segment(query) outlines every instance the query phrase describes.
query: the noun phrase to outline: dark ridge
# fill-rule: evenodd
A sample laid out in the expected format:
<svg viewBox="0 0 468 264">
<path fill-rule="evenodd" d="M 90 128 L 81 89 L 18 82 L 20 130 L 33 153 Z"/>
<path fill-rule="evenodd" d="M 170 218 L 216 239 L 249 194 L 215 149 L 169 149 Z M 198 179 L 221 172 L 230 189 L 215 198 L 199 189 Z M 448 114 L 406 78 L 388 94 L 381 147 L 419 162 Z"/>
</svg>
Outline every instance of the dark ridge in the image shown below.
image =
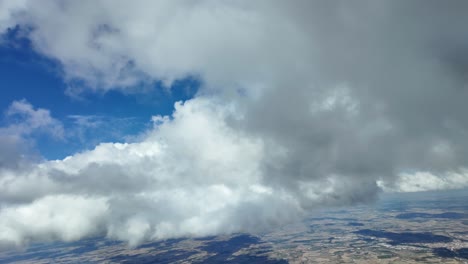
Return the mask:
<svg viewBox="0 0 468 264">
<path fill-rule="evenodd" d="M 134 255 L 120 255 L 110 258 L 110 260 L 115 262 L 128 264 L 133 263 L 155 263 L 166 264 L 173 263 L 177 261 L 186 259 L 194 254 L 198 252 L 190 252 L 179 250 L 169 250 L 169 251 L 155 255 L 148 255 L 144 254 Z"/>
<path fill-rule="evenodd" d="M 312 221 L 316 220 L 314 221 L 321 220 L 329 220 L 346 221 L 356 221 L 359 219 L 353 218 L 345 218 L 329 217 L 314 217 L 312 218 L 307 219 L 311 221 Z"/>
<path fill-rule="evenodd" d="M 462 248 L 454 250 L 453 251 L 449 249 L 445 248 L 434 248 L 433 251 L 434 254 L 441 257 L 448 258 L 461 258 L 468 259 L 468 248 Z"/>
<path fill-rule="evenodd" d="M 396 218 L 400 219 L 404 219 L 423 218 L 431 218 L 450 219 L 462 219 L 467 217 L 467 214 L 454 212 L 446 212 L 444 213 L 437 214 L 425 213 L 403 213 L 396 216 Z"/>
<path fill-rule="evenodd" d="M 204 237 L 195 238 L 192 240 L 199 241 L 208 241 L 212 240 L 216 238 L 216 236 L 208 236 Z"/>
<path fill-rule="evenodd" d="M 93 251 L 99 248 L 98 247 L 97 243 L 102 241 L 102 238 L 88 238 L 80 241 L 70 242 L 62 242 L 56 241 L 47 243 L 39 244 L 34 244 L 29 247 L 24 253 L 20 254 L 14 254 L 0 257 L 0 263 L 15 263 L 20 261 L 37 260 L 53 259 L 61 257 L 68 255 L 78 255 L 84 253 Z"/>
<path fill-rule="evenodd" d="M 228 240 L 224 241 L 218 241 L 208 242 L 206 246 L 201 247 L 200 249 L 207 251 L 211 253 L 215 253 L 215 255 L 208 257 L 199 263 L 255 263 L 278 264 L 284 264 L 289 262 L 282 260 L 271 260 L 264 256 L 254 256 L 246 254 L 246 255 L 233 256 L 233 254 L 243 248 L 245 248 L 251 245 L 260 243 L 260 239 L 256 237 L 244 234 L 233 237 Z"/>
<path fill-rule="evenodd" d="M 157 249 L 167 248 L 171 247 L 180 242 L 186 239 L 184 238 L 178 238 L 176 239 L 170 239 L 153 242 L 143 244 L 137 247 L 137 249 L 146 248 L 159 248 Z"/>
<path fill-rule="evenodd" d="M 406 232 L 398 233 L 382 231 L 378 230 L 362 229 L 354 233 L 365 236 L 381 238 L 385 238 L 391 240 L 390 244 L 393 245 L 403 244 L 410 243 L 427 243 L 450 242 L 453 240 L 449 237 L 440 235 L 436 235 L 427 232 L 423 233 L 414 233 Z"/>
<path fill-rule="evenodd" d="M 364 226 L 364 224 L 357 222 L 350 222 L 346 225 L 351 226 Z"/>
<path fill-rule="evenodd" d="M 230 255 L 245 247 L 247 247 L 252 244 L 256 244 L 260 242 L 260 239 L 256 237 L 245 234 L 233 237 L 228 240 L 224 241 L 215 241 L 209 242 L 204 246 L 200 248 L 203 250 L 211 253 L 215 253 L 225 255 Z"/>
<path fill-rule="evenodd" d="M 252 263 L 257 264 L 288 264 L 289 262 L 285 260 L 276 260 L 268 259 L 267 257 L 263 256 L 262 256 L 239 255 L 234 258 L 226 261 L 219 262 L 217 263 L 222 263 L 241 264 L 248 264 Z M 216 262 L 203 261 L 205 262 L 203 263 L 216 263 Z"/>
</svg>

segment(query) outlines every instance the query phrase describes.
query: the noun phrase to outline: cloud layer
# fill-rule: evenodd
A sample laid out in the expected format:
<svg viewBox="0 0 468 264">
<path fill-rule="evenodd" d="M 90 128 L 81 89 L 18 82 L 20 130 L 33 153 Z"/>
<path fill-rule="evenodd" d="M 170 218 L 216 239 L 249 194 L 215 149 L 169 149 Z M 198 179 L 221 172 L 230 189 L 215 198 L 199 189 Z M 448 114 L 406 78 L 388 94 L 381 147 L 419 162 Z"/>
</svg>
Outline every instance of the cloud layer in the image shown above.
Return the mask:
<svg viewBox="0 0 468 264">
<path fill-rule="evenodd" d="M 72 239 L 98 234 L 129 241 L 133 245 L 148 239 L 254 230 L 287 221 L 315 206 L 364 202 L 374 198 L 380 190 L 409 191 L 465 187 L 468 180 L 465 173 L 468 155 L 466 137 L 468 131 L 467 112 L 468 41 L 466 1 L 412 1 L 336 1 L 332 2 L 230 1 L 102 1 L 4 1 L 0 4 L 0 30 L 19 24 L 37 51 L 61 63 L 70 86 L 69 93 L 79 93 L 81 89 L 133 91 L 159 79 L 168 84 L 177 79 L 195 75 L 204 86 L 193 100 L 177 104 L 171 117 L 154 117 L 154 127 L 137 143 L 103 143 L 91 151 L 80 153 L 59 161 L 48 161 L 22 168 L 2 167 L 0 178 L 0 241 L 18 245 L 34 239 Z M 27 222 L 37 215 L 41 215 L 41 221 Z M 76 88 L 76 80 L 86 84 Z"/>
</svg>

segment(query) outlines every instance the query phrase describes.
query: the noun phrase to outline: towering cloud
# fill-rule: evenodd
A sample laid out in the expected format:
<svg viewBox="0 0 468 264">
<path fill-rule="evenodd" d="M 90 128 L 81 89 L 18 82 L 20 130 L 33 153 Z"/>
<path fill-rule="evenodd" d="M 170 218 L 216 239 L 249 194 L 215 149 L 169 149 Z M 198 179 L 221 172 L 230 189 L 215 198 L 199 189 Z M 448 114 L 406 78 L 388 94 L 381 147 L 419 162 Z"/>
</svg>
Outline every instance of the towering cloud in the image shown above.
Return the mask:
<svg viewBox="0 0 468 264">
<path fill-rule="evenodd" d="M 238 1 L 51 1 L 0 1 L 0 29 L 17 26 L 29 38 L 37 51 L 61 63 L 70 93 L 78 93 L 83 89 L 133 91 L 159 79 L 168 84 L 177 79 L 193 75 L 202 81 L 203 87 L 194 99 L 179 104 L 171 117 L 154 117 L 154 126 L 139 142 L 130 144 L 104 143 L 92 150 L 57 161 L 48 161 L 22 168 L 3 167 L 0 176 L 0 242 L 19 244 L 36 239 L 78 239 L 84 236 L 103 234 L 136 244 L 147 239 L 251 230 L 287 221 L 315 206 L 362 202 L 374 198 L 381 189 L 411 191 L 467 186 L 466 167 L 468 157 L 466 135 L 468 131 L 467 113 L 468 49 L 468 1 L 334 1 L 330 2 Z M 40 221 L 30 222 L 37 215 L 41 215 Z M 77 88 L 76 79 L 86 85 Z"/>
</svg>

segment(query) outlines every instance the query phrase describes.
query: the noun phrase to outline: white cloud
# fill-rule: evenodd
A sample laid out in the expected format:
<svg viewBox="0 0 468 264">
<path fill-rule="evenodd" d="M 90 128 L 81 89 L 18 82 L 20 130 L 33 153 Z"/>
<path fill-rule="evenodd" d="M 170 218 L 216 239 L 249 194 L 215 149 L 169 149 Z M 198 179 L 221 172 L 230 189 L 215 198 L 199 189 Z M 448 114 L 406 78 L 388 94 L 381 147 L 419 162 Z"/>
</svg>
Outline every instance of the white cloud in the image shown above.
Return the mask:
<svg viewBox="0 0 468 264">
<path fill-rule="evenodd" d="M 136 143 L 102 143 L 93 150 L 69 156 L 63 160 L 47 161 L 21 170 L 5 169 L 0 175 L 0 200 L 2 204 L 0 234 L 0 241 L 19 245 L 39 239 L 54 239 L 72 240 L 91 235 L 101 234 L 128 241 L 132 246 L 149 239 L 159 239 L 182 236 L 198 236 L 248 230 L 255 230 L 263 225 L 286 221 L 301 211 L 293 195 L 281 196 L 279 191 L 266 186 L 258 166 L 263 154 L 262 140 L 243 136 L 225 124 L 227 117 L 236 115 L 232 107 L 217 105 L 208 100 L 200 98 L 183 103 L 178 103 L 171 119 L 165 117 L 143 141 Z M 256 210 L 256 215 L 243 215 L 242 210 Z M 294 213 L 284 215 L 285 210 Z"/>
<path fill-rule="evenodd" d="M 387 186 L 384 182 L 379 182 L 379 184 L 385 191 L 392 192 L 410 192 L 431 191 L 442 190 L 459 189 L 468 188 L 468 172 L 464 169 L 458 172 L 449 172 L 441 173 L 438 175 L 430 172 L 426 172 L 404 173 L 400 174 L 395 182 Z"/>
<path fill-rule="evenodd" d="M 301 65 L 303 59 L 294 55 L 295 50 L 302 50 L 308 46 L 309 40 L 288 20 L 278 21 L 278 17 L 272 17 L 261 13 L 262 4 L 256 5 L 223 1 L 202 1 L 194 4 L 189 1 L 176 0 L 168 2 L 154 1 L 140 1 L 130 3 L 126 1 L 83 1 L 79 3 L 69 2 L 63 5 L 54 1 L 47 1 L 40 3 L 33 1 L 26 1 L 23 12 L 15 13 L 15 19 L 4 22 L 3 27 L 12 26 L 18 22 L 33 26 L 34 30 L 30 35 L 36 49 L 42 53 L 59 60 L 63 65 L 68 79 L 78 78 L 86 81 L 95 89 L 130 88 L 136 84 L 157 79 L 168 83 L 191 74 L 203 77 L 209 84 L 232 85 L 232 80 L 238 80 L 238 85 L 244 85 L 261 80 L 273 70 L 278 73 L 288 69 L 290 63 Z M 292 51 L 285 53 L 283 46 L 286 42 Z M 250 61 L 252 67 L 243 67 L 246 60 Z M 277 32 L 282 35 L 281 40 L 276 36 Z"/>
<path fill-rule="evenodd" d="M 95 234 L 103 223 L 107 210 L 107 205 L 105 199 L 99 198 L 88 198 L 80 196 L 60 195 L 43 197 L 38 199 L 29 204 L 19 205 L 3 208 L 0 212 L 0 244 L 13 244 L 19 246 L 30 240 L 57 240 L 70 241 L 77 240 L 86 236 Z"/>
<path fill-rule="evenodd" d="M 64 129 L 62 123 L 51 116 L 49 110 L 38 108 L 34 108 L 30 103 L 24 100 L 13 101 L 4 114 L 4 126 L 0 126 L 0 172 L 4 168 L 10 169 L 28 166 L 32 160 L 36 160 L 39 156 L 34 149 L 35 142 L 33 137 L 40 134 L 48 136 L 56 140 L 64 140 Z"/>
<path fill-rule="evenodd" d="M 10 120 L 8 125 L 0 128 L 0 135 L 7 135 L 28 136 L 33 133 L 40 132 L 46 133 L 56 139 L 64 139 L 64 129 L 61 122 L 50 115 L 50 111 L 45 109 L 39 108 L 35 109 L 30 103 L 25 100 L 21 100 L 19 101 L 13 101 L 5 113 L 5 117 Z"/>
</svg>

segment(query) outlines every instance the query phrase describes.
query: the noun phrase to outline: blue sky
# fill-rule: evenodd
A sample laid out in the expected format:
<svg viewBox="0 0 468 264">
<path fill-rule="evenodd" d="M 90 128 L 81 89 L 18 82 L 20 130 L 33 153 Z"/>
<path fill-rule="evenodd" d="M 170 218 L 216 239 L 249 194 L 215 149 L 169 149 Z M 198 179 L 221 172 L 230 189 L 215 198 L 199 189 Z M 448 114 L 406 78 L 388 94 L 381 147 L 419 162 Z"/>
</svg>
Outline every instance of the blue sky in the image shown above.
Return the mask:
<svg viewBox="0 0 468 264">
<path fill-rule="evenodd" d="M 32 139 L 37 149 L 45 159 L 60 159 L 79 151 L 92 148 L 100 142 L 122 142 L 127 140 L 129 136 L 136 135 L 151 127 L 151 115 L 170 115 L 173 111 L 175 101 L 184 101 L 193 97 L 201 84 L 196 78 L 190 77 L 174 82 L 171 87 L 164 87 L 161 82 L 154 82 L 143 92 L 123 92 L 119 90 L 112 90 L 105 92 L 89 92 L 84 86 L 84 91 L 76 96 L 67 94 L 67 87 L 74 84 L 64 82 L 61 65 L 56 61 L 39 54 L 34 50 L 29 39 L 21 37 L 17 28 L 9 30 L 5 35 L 0 46 L 0 85 L 2 93 L 0 100 L 0 109 L 4 112 L 12 102 L 24 99 L 35 107 L 50 110 L 52 116 L 63 123 L 65 130 L 73 134 L 72 130 L 79 129 L 76 124 L 77 116 L 84 118 L 88 117 L 94 121 L 99 121 L 99 128 L 80 134 L 80 139 L 73 135 L 61 140 L 57 140 L 45 135 L 35 134 Z M 2 116 L 1 121 L 2 126 L 12 121 Z M 79 85 L 86 85 L 83 81 Z"/>
</svg>

